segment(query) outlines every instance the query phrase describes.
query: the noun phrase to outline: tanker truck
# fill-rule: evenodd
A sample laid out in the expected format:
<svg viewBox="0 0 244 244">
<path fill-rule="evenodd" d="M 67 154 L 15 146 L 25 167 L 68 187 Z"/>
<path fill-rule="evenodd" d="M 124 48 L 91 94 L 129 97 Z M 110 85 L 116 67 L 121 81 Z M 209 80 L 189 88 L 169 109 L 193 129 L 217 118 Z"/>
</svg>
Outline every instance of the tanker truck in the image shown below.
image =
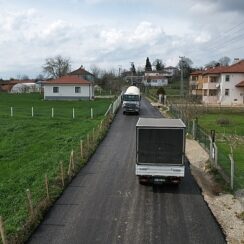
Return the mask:
<svg viewBox="0 0 244 244">
<path fill-rule="evenodd" d="M 139 114 L 140 112 L 140 103 L 141 97 L 139 88 L 135 86 L 129 86 L 126 91 L 123 95 L 122 99 L 123 101 L 122 106 L 123 110 L 123 114 L 130 113 L 135 113 Z"/>
</svg>

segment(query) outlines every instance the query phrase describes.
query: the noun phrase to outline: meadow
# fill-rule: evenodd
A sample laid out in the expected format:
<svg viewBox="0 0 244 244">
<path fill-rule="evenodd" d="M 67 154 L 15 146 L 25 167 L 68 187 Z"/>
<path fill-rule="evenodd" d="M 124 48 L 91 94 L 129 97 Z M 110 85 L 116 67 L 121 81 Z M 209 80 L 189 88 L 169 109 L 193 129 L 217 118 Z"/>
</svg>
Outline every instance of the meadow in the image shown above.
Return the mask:
<svg viewBox="0 0 244 244">
<path fill-rule="evenodd" d="M 219 151 L 218 156 L 218 160 L 224 171 L 228 174 L 230 174 L 230 165 L 229 154 L 233 153 L 233 157 L 235 162 L 235 188 L 244 188 L 244 135 L 244 116 L 243 112 L 229 112 L 225 112 L 211 113 L 205 113 L 198 117 L 198 121 L 199 125 L 203 128 L 210 134 L 210 130 L 215 130 L 216 134 L 216 142 Z"/>
<path fill-rule="evenodd" d="M 67 171 L 70 155 L 71 150 L 79 151 L 80 140 L 85 140 L 88 133 L 92 133 L 93 129 L 100 125 L 100 121 L 104 119 L 104 115 L 112 101 L 109 99 L 100 99 L 92 101 L 43 101 L 41 94 L 25 94 L 17 95 L 0 93 L 0 200 L 0 216 L 3 217 L 7 234 L 10 235 L 14 234 L 20 230 L 28 218 L 28 207 L 27 202 L 26 189 L 30 189 L 32 196 L 34 206 L 44 198 L 46 194 L 44 180 L 46 174 L 50 182 L 55 181 L 60 168 L 60 161 L 63 161 L 64 167 Z M 49 189 L 54 197 L 59 195 L 62 189 L 58 187 Z M 91 120 L 91 108 L 93 108 L 94 114 Z M 52 107 L 54 110 L 54 117 L 52 117 L 51 111 Z M 73 118 L 73 107 L 75 110 L 75 118 Z M 14 110 L 11 118 L 11 106 Z M 34 111 L 32 118 L 32 106 Z"/>
</svg>

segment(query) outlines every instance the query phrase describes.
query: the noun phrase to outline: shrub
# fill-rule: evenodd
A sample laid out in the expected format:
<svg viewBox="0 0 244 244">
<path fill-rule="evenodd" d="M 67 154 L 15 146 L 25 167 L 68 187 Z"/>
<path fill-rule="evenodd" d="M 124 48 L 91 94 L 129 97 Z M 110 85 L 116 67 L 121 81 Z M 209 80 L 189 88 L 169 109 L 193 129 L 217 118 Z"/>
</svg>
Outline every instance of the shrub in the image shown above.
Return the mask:
<svg viewBox="0 0 244 244">
<path fill-rule="evenodd" d="M 161 88 L 158 88 L 157 93 L 158 96 L 160 94 L 165 95 L 165 91 L 163 87 L 159 87 Z"/>
<path fill-rule="evenodd" d="M 221 118 L 217 119 L 217 124 L 221 126 L 231 125 L 230 124 L 230 120 L 227 118 Z"/>
</svg>

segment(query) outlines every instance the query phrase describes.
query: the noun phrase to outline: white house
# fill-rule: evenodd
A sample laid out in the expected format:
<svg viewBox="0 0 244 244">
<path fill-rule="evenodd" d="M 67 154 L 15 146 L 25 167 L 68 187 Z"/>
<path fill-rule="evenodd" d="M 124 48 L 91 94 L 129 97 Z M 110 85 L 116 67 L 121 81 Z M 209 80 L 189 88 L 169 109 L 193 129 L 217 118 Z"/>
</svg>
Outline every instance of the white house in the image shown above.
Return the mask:
<svg viewBox="0 0 244 244">
<path fill-rule="evenodd" d="M 230 106 L 233 105 L 244 105 L 244 60 L 235 63 L 229 66 L 225 66 L 215 67 L 204 70 L 196 74 L 199 79 L 196 79 L 194 85 L 197 86 L 201 85 L 200 93 L 202 90 L 202 102 L 206 104 L 217 104 Z M 194 72 L 190 75 L 193 76 Z"/>
<path fill-rule="evenodd" d="M 165 77 L 162 72 L 156 71 L 146 71 L 143 80 L 143 84 L 146 86 L 159 87 L 163 86 L 167 86 L 168 84 L 168 78 Z"/>
<path fill-rule="evenodd" d="M 44 82 L 43 84 L 44 90 L 44 99 L 47 100 L 81 100 L 86 99 L 90 100 L 94 98 L 94 88 L 93 83 L 75 75 L 67 75 L 60 78 Z"/>
</svg>

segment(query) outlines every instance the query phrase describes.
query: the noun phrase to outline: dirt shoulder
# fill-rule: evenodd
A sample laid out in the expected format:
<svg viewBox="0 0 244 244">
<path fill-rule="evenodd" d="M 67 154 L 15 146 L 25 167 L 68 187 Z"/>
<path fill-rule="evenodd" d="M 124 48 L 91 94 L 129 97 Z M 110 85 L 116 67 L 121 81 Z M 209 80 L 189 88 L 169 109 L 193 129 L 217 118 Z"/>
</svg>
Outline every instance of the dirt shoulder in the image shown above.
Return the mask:
<svg viewBox="0 0 244 244">
<path fill-rule="evenodd" d="M 236 244 L 244 244 L 244 222 L 238 217 L 244 210 L 244 197 L 242 193 L 237 196 L 230 194 L 223 193 L 221 187 L 214 181 L 213 177 L 209 172 L 207 166 L 206 168 L 209 157 L 205 150 L 201 147 L 197 141 L 193 140 L 187 139 L 186 146 L 186 153 L 187 157 L 190 162 L 191 171 L 198 184 L 202 190 L 203 197 L 207 203 L 213 214 L 222 228 L 226 236 L 227 243 Z"/>
</svg>

